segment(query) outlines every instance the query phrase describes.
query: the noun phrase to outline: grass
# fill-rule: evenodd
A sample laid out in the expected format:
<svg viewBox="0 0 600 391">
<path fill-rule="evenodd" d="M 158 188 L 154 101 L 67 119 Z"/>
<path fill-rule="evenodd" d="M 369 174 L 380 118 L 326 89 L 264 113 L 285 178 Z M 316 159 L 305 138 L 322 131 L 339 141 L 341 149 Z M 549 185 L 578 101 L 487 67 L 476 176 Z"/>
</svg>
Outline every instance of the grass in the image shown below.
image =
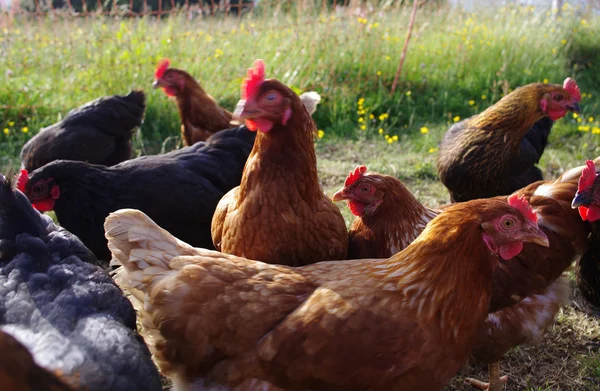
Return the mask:
<svg viewBox="0 0 600 391">
<path fill-rule="evenodd" d="M 180 123 L 175 104 L 160 91 L 150 90 L 156 61 L 169 56 L 173 66 L 189 71 L 224 107 L 233 108 L 239 97 L 240 84 L 245 71 L 256 57 L 265 59 L 268 76 L 278 78 L 298 91 L 317 90 L 324 98 L 314 117 L 324 137 L 317 141 L 320 180 L 329 195 L 340 187 L 347 173 L 358 164 L 365 164 L 372 170 L 394 175 L 404 181 L 420 200 L 433 207 L 448 202 L 447 192 L 437 179 L 435 165 L 438 143 L 449 124 L 482 110 L 519 85 L 541 81 L 560 83 L 568 76 L 575 77 L 584 95 L 580 117 L 569 116 L 557 122 L 540 165 L 546 178 L 555 178 L 567 169 L 600 154 L 600 19 L 586 16 L 568 5 L 560 17 L 531 8 L 504 8 L 476 15 L 443 8 L 420 8 L 397 94 L 389 93 L 404 40 L 410 9 L 380 7 L 357 14 L 350 10 L 321 12 L 317 7 L 302 7 L 305 2 L 262 1 L 256 11 L 240 20 L 231 18 L 189 18 L 185 14 L 160 20 L 154 18 L 134 19 L 104 18 L 70 19 L 59 16 L 30 20 L 18 16 L 9 27 L 0 32 L 0 58 L 5 65 L 0 96 L 0 168 L 18 164 L 18 154 L 23 143 L 43 127 L 57 121 L 72 108 L 103 95 L 127 93 L 130 88 L 146 89 L 148 104 L 145 121 L 133 144 L 138 154 L 153 154 L 176 147 Z M 600 354 L 597 346 L 585 344 L 598 341 L 600 323 L 596 317 L 589 316 L 575 290 L 572 306 L 566 308 L 542 345 L 514 349 L 501 366 L 511 377 L 507 390 L 597 390 L 600 376 Z M 461 381 L 466 376 L 485 378 L 485 367 L 474 365 L 463 370 L 446 390 L 469 390 Z M 344 205 L 340 207 L 348 223 L 353 219 Z"/>
<path fill-rule="evenodd" d="M 597 39 L 600 29 L 594 19 L 582 19 L 575 9 L 568 8 L 556 22 L 549 13 L 527 8 L 501 8 L 498 12 L 474 15 L 444 8 L 423 8 L 419 11 L 412 40 L 397 93 L 392 96 L 389 92 L 404 40 L 409 10 L 404 8 L 383 8 L 357 15 L 352 12 L 323 12 L 308 7 L 301 14 L 295 6 L 285 14 L 277 1 L 264 1 L 255 14 L 242 18 L 188 18 L 183 14 L 171 18 L 117 19 L 113 18 L 67 19 L 60 17 L 31 20 L 17 17 L 10 28 L 0 31 L 0 55 L 6 67 L 0 87 L 0 128 L 9 134 L 0 133 L 0 149 L 4 165 L 13 162 L 23 142 L 40 128 L 54 122 L 74 107 L 103 95 L 128 92 L 133 87 L 148 91 L 148 108 L 137 146 L 139 153 L 157 153 L 167 137 L 177 135 L 179 122 L 175 105 L 159 91 L 150 90 L 155 64 L 161 57 L 170 57 L 173 66 L 188 70 L 226 107 L 233 108 L 239 97 L 239 87 L 245 70 L 255 58 L 264 58 L 268 75 L 280 79 L 298 91 L 315 89 L 325 98 L 315 118 L 325 138 L 375 139 L 389 136 L 391 143 L 412 139 L 419 152 L 435 148 L 447 124 L 480 111 L 517 86 L 536 81 L 560 83 L 568 76 L 576 77 L 585 96 L 582 103 L 583 118 L 559 121 L 554 132 L 565 145 L 584 155 L 598 155 L 597 141 L 600 133 L 600 51 Z M 430 132 L 423 137 L 421 128 L 427 128 Z"/>
</svg>

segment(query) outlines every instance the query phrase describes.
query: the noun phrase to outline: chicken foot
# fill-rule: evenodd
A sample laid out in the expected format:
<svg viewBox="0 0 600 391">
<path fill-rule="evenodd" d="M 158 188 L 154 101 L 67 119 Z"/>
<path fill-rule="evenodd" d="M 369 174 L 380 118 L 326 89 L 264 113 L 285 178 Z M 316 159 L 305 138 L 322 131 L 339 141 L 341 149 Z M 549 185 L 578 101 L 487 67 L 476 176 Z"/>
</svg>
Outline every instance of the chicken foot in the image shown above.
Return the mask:
<svg viewBox="0 0 600 391">
<path fill-rule="evenodd" d="M 488 365 L 489 375 L 489 383 L 483 382 L 479 380 L 471 378 L 467 378 L 465 381 L 475 387 L 481 390 L 486 391 L 501 391 L 508 378 L 506 375 L 501 377 L 500 374 L 500 365 L 499 361 L 497 362 L 491 363 Z"/>
</svg>

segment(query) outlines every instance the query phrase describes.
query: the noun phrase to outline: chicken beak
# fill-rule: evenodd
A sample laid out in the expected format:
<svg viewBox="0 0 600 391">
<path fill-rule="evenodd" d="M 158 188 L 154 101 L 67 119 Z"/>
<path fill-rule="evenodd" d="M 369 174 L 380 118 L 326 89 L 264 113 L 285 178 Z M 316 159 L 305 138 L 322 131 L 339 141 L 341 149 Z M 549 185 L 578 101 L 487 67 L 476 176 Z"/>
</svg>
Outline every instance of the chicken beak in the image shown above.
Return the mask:
<svg viewBox="0 0 600 391">
<path fill-rule="evenodd" d="M 521 237 L 522 241 L 527 242 L 534 243 L 544 247 L 549 247 L 549 242 L 548 238 L 544 232 L 535 224 L 531 224 L 533 225 L 528 226 L 528 232 Z"/>
<path fill-rule="evenodd" d="M 343 187 L 335 193 L 332 197 L 332 201 L 335 202 L 341 201 L 346 199 L 348 198 L 345 192 L 345 187 Z"/>
<path fill-rule="evenodd" d="M 162 87 L 162 84 L 160 79 L 158 79 L 154 81 L 152 85 L 152 88 L 155 89 Z"/>
<path fill-rule="evenodd" d="M 590 192 L 585 191 L 583 192 L 577 192 L 572 202 L 572 207 L 573 209 L 577 208 L 581 206 L 587 206 L 591 204 L 592 203 L 591 194 L 588 193 Z"/>
<path fill-rule="evenodd" d="M 266 114 L 259 108 L 257 103 L 250 101 L 241 99 L 238 103 L 234 112 L 232 116 L 232 120 L 235 121 L 242 122 L 248 119 L 252 119 L 259 118 Z"/>
<path fill-rule="evenodd" d="M 567 109 L 570 110 L 575 113 L 580 113 L 580 107 L 578 103 L 577 102 L 573 102 L 567 106 Z"/>
</svg>

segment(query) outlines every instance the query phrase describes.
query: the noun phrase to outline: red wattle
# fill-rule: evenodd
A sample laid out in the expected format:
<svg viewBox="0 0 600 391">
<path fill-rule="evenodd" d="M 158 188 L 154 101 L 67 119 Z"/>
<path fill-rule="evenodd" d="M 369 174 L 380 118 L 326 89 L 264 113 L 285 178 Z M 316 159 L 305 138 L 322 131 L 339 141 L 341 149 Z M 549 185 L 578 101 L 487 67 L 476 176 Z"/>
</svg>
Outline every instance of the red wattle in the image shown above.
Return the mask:
<svg viewBox="0 0 600 391">
<path fill-rule="evenodd" d="M 46 198 L 48 199 L 39 200 L 41 201 L 32 202 L 32 206 L 36 209 L 41 212 L 44 212 L 49 211 L 54 209 L 55 201 L 55 200 L 51 198 Z"/>
<path fill-rule="evenodd" d="M 366 208 L 366 205 L 357 201 L 353 201 L 349 200 L 348 202 L 348 206 L 352 214 L 356 216 L 361 216 L 363 215 Z"/>
<path fill-rule="evenodd" d="M 523 242 L 513 242 L 499 247 L 499 254 L 504 260 L 508 260 L 518 255 L 522 250 L 523 246 Z"/>
<path fill-rule="evenodd" d="M 580 206 L 578 209 L 580 215 L 583 221 L 586 221 L 588 218 L 588 214 L 589 210 L 588 208 L 584 206 Z"/>
</svg>

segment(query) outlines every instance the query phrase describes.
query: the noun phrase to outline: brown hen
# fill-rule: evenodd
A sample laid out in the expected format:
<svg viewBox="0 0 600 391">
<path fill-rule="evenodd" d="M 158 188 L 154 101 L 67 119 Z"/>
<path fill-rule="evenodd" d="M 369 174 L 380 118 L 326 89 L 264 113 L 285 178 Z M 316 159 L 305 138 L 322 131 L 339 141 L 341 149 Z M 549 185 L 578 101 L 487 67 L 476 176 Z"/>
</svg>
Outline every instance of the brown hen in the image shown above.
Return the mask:
<svg viewBox="0 0 600 391">
<path fill-rule="evenodd" d="M 553 122 L 565 115 L 568 110 L 579 112 L 578 102 L 581 98 L 578 86 L 573 79 L 567 77 L 563 86 L 552 84 L 534 83 L 518 88 L 484 111 L 452 126 L 445 135 L 441 143 L 437 166 L 440 179 L 448 189 L 453 202 L 460 202 L 478 198 L 484 198 L 509 194 L 527 185 L 543 178 L 540 170 L 535 166 L 544 151 Z"/>
<path fill-rule="evenodd" d="M 532 219 L 530 205 L 523 199 L 510 197 L 506 199 L 477 200 L 453 206 L 431 221 L 419 237 L 403 251 L 388 259 L 376 259 L 323 262 L 298 268 L 268 264 L 208 250 L 193 248 L 164 231 L 142 212 L 129 209 L 115 212 L 106 219 L 105 228 L 114 263 L 122 265 L 114 278 L 137 307 L 146 339 L 162 372 L 173 379 L 178 387 L 232 387 L 249 378 L 264 379 L 280 387 L 299 390 L 440 390 L 467 359 L 480 326 L 488 313 L 492 275 L 500 257 L 517 254 L 524 241 L 548 245 L 547 238 Z"/>
<path fill-rule="evenodd" d="M 221 107 L 211 95 L 207 93 L 195 79 L 186 71 L 175 68 L 171 68 L 169 59 L 163 59 L 158 63 L 155 73 L 155 80 L 152 88 L 161 88 L 169 97 L 175 97 L 182 122 L 181 129 L 181 134 L 184 146 L 190 146 L 200 141 L 204 141 L 216 132 L 230 128 L 232 113 Z"/>
<path fill-rule="evenodd" d="M 356 217 L 349 230 L 349 248 L 348 259 L 373 258 L 384 258 L 389 257 L 407 247 L 421 232 L 429 222 L 441 212 L 428 208 L 420 203 L 401 181 L 391 176 L 371 172 L 367 172 L 367 166 L 358 166 L 347 176 L 343 187 L 331 197 L 334 202 L 346 200 L 350 210 Z"/>
<path fill-rule="evenodd" d="M 559 308 L 565 301 L 564 293 L 559 295 L 561 283 L 555 281 L 588 247 L 589 226 L 578 218 L 578 214 L 569 205 L 577 189 L 578 179 L 583 170 L 583 166 L 567 171 L 557 181 L 537 182 L 517 192 L 529 200 L 539 219 L 539 225 L 549 238 L 551 247 L 547 248 L 527 243 L 514 262 L 501 261 L 495 271 L 491 303 L 491 313 L 482 329 L 476 345 L 476 357 L 490 363 L 490 390 L 498 390 L 502 384 L 499 374 L 499 361 L 509 349 L 519 344 L 536 342 L 541 334 L 553 320 Z M 346 180 L 345 186 L 333 197 L 338 200 L 346 199 L 353 213 L 358 214 L 350 234 L 350 249 L 359 248 L 359 257 L 388 256 L 404 248 L 397 245 L 417 237 L 436 211 L 423 206 L 397 179 L 376 173 L 368 173 L 360 165 Z M 473 384 L 485 388 L 489 384 L 473 380 Z M 396 207 L 389 204 L 392 199 Z"/>
<path fill-rule="evenodd" d="M 340 211 L 323 192 L 319 184 L 313 135 L 317 127 L 299 97 L 289 88 L 275 79 L 264 79 L 264 64 L 258 60 L 244 83 L 243 96 L 233 117 L 245 122 L 250 130 L 258 131 L 253 149 L 245 165 L 240 185 L 224 195 L 218 205 L 212 220 L 212 238 L 216 249 L 226 253 L 266 262 L 294 266 L 304 265 L 320 261 L 345 259 L 347 254 L 348 238 L 346 226 Z"/>
</svg>

